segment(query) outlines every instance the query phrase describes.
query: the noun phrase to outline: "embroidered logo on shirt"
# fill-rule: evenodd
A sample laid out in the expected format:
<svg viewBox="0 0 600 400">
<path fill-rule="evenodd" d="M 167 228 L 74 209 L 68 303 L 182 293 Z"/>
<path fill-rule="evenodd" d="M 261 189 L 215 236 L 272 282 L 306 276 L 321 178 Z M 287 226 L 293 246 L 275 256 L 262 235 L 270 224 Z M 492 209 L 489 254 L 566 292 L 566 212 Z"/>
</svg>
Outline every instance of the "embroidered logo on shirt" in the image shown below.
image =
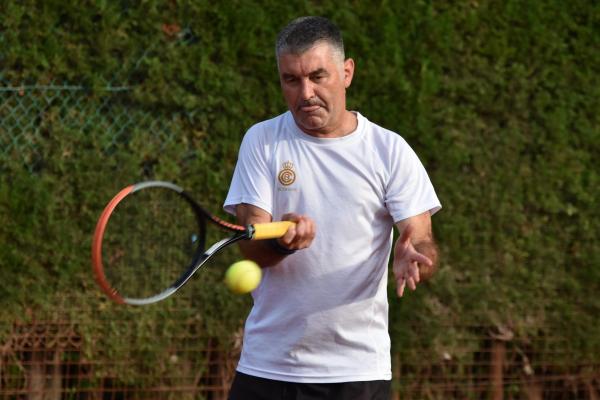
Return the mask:
<svg viewBox="0 0 600 400">
<path fill-rule="evenodd" d="M 281 184 L 285 186 L 288 186 L 295 182 L 296 176 L 293 163 L 290 161 L 282 163 L 282 167 L 278 175 L 278 179 Z"/>
</svg>

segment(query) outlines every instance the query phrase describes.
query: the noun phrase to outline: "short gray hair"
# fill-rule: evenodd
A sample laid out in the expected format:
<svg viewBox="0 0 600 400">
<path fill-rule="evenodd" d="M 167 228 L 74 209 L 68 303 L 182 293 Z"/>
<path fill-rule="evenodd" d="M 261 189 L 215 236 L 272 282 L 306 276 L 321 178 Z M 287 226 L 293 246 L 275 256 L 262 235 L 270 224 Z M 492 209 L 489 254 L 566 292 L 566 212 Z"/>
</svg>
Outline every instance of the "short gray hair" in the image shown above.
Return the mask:
<svg viewBox="0 0 600 400">
<path fill-rule="evenodd" d="M 298 18 L 292 21 L 285 27 L 280 32 L 277 37 L 276 46 L 276 53 L 277 61 L 282 54 L 302 54 L 316 45 L 321 42 L 329 44 L 337 54 L 342 62 L 344 61 L 344 46 L 341 33 L 337 26 L 327 18 L 316 16 L 307 16 Z"/>
</svg>

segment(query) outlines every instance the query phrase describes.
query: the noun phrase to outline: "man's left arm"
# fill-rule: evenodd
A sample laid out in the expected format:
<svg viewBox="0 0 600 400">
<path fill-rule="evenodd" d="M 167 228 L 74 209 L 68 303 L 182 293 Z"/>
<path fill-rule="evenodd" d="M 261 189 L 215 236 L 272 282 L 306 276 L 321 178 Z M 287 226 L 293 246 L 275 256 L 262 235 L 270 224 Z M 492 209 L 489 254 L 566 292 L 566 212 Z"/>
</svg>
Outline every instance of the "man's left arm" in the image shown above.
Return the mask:
<svg viewBox="0 0 600 400">
<path fill-rule="evenodd" d="M 431 223 L 431 213 L 428 211 L 423 213 L 403 220 L 396 223 L 400 236 L 396 242 L 394 248 L 393 272 L 397 285 L 397 293 L 399 297 L 403 296 L 406 285 L 412 290 L 416 289 L 417 284 L 421 281 L 429 279 L 434 273 L 437 267 L 438 259 L 438 249 L 433 237 Z"/>
</svg>

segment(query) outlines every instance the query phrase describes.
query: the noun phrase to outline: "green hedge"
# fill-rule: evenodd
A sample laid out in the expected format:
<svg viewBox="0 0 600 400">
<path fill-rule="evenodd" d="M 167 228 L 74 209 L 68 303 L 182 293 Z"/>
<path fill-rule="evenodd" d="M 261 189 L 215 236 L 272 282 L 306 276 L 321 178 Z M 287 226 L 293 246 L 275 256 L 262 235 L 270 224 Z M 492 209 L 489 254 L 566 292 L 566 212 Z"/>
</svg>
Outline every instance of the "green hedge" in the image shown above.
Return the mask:
<svg viewBox="0 0 600 400">
<path fill-rule="evenodd" d="M 0 168 L 1 262 L 0 303 L 8 320 L 19 317 L 26 308 L 83 321 L 101 319 L 126 319 L 160 338 L 172 308 L 215 335 L 233 331 L 248 310 L 248 299 L 233 297 L 219 284 L 224 267 L 238 255 L 228 252 L 187 291 L 194 295 L 144 312 L 114 309 L 102 300 L 90 279 L 88 259 L 91 231 L 104 202 L 122 186 L 143 178 L 175 180 L 216 209 L 225 195 L 243 133 L 251 124 L 284 111 L 273 54 L 274 35 L 286 22 L 301 14 L 319 14 L 331 17 L 344 31 L 347 53 L 358 65 L 348 104 L 374 121 L 401 134 L 411 143 L 427 167 L 444 207 L 433 221 L 442 256 L 438 276 L 401 300 L 391 297 L 391 330 L 395 349 L 407 363 L 421 359 L 425 350 L 432 365 L 440 361 L 444 352 L 466 363 L 480 344 L 464 341 L 475 334 L 507 328 L 514 332 L 516 345 L 535 343 L 534 353 L 544 349 L 557 350 L 558 362 L 568 366 L 584 360 L 599 360 L 600 290 L 599 214 L 596 200 L 600 195 L 598 159 L 600 155 L 598 58 L 598 5 L 583 1 L 364 2 L 147 2 L 140 6 L 125 2 L 89 2 L 84 5 L 34 1 L 2 4 L 0 74 L 4 86 L 72 84 L 84 87 L 64 103 L 64 92 L 46 102 L 30 145 L 6 151 Z M 27 97 L 43 98 L 47 91 L 4 92 L 0 135 L 12 135 L 7 119 Z M 65 297 L 82 305 L 74 311 L 65 305 Z M 147 120 L 165 121 L 155 132 Z M 107 338 L 117 333 L 108 325 L 102 328 Z M 128 123 L 123 132 L 117 132 L 118 118 Z M 94 124 L 75 123 L 94 117 Z"/>
</svg>

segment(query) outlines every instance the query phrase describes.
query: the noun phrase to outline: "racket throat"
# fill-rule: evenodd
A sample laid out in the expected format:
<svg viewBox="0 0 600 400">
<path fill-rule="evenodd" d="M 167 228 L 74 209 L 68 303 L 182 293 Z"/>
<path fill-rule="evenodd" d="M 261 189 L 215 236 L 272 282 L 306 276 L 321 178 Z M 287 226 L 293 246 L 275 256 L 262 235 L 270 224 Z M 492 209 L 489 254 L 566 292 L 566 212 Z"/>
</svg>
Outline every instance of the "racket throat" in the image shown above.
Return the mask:
<svg viewBox="0 0 600 400">
<path fill-rule="evenodd" d="M 246 230 L 243 237 L 246 240 L 252 240 L 254 237 L 256 229 L 255 228 L 253 225 L 249 224 L 250 225 L 246 225 Z"/>
<path fill-rule="evenodd" d="M 246 239 L 245 235 L 243 236 L 236 236 L 232 238 L 226 238 L 219 241 L 215 243 L 207 249 L 204 253 L 196 263 L 204 258 L 207 258 L 211 256 L 217 252 L 224 247 L 228 245 L 243 239 Z"/>
</svg>

